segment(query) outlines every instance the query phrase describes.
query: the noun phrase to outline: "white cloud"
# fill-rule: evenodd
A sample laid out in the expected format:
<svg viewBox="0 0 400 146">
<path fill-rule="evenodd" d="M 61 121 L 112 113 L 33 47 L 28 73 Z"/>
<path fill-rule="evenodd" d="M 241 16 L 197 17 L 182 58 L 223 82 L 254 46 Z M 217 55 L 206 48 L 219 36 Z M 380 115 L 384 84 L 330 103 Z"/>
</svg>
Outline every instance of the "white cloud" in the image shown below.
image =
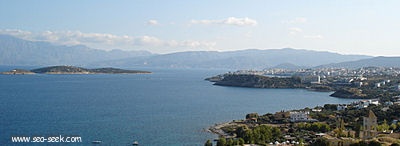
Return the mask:
<svg viewBox="0 0 400 146">
<path fill-rule="evenodd" d="M 158 46 L 163 44 L 163 41 L 155 37 L 149 36 L 140 36 L 142 37 L 135 38 L 133 44 L 133 45 L 138 46 Z"/>
<path fill-rule="evenodd" d="M 15 29 L 3 29 L 5 30 L 0 29 L 0 34 L 6 34 L 21 38 L 26 39 L 27 39 L 26 36 L 28 36 L 32 35 L 32 33 L 28 31 L 26 31 Z"/>
<path fill-rule="evenodd" d="M 304 31 L 300 28 L 294 27 L 292 27 L 287 30 L 289 30 L 289 34 L 291 35 L 295 35 L 299 33 L 302 33 Z"/>
<path fill-rule="evenodd" d="M 304 17 L 297 17 L 293 19 L 292 20 L 284 21 L 284 23 L 293 24 L 298 24 L 307 23 L 308 19 Z"/>
<path fill-rule="evenodd" d="M 159 24 L 157 20 L 149 20 L 147 23 L 147 25 L 158 25 Z"/>
<path fill-rule="evenodd" d="M 306 35 L 302 37 L 305 37 L 303 38 L 310 39 L 321 39 L 325 38 L 321 35 Z"/>
<path fill-rule="evenodd" d="M 189 40 L 185 40 L 187 41 L 183 41 L 177 44 L 176 46 L 181 47 L 186 47 L 199 48 L 208 49 L 213 48 L 216 44 L 216 42 L 201 41 Z"/>
<path fill-rule="evenodd" d="M 301 28 L 293 27 L 288 29 L 291 31 L 296 32 L 302 32 L 303 30 Z"/>
<path fill-rule="evenodd" d="M 217 44 L 214 42 L 205 41 L 187 40 L 183 40 L 179 41 L 175 40 L 163 40 L 159 38 L 152 36 L 140 36 L 116 35 L 104 33 L 85 33 L 78 31 L 55 31 L 33 32 L 26 31 L 20 30 L 8 30 L 10 29 L 2 30 L 0 28 L 0 34 L 6 34 L 14 36 L 20 38 L 33 41 L 43 41 L 50 42 L 55 44 L 64 45 L 87 45 L 87 46 L 99 49 L 109 50 L 117 48 L 126 50 L 143 49 L 151 49 L 156 48 L 160 51 L 157 52 L 168 52 L 168 50 L 183 48 L 187 50 L 206 49 L 211 49 Z"/>
<path fill-rule="evenodd" d="M 229 17 L 229 18 L 217 20 L 191 20 L 190 24 L 202 24 L 207 25 L 214 24 L 225 25 L 242 26 L 254 26 L 258 24 L 258 22 L 256 20 L 248 18 L 248 17 L 243 18 Z"/>
</svg>

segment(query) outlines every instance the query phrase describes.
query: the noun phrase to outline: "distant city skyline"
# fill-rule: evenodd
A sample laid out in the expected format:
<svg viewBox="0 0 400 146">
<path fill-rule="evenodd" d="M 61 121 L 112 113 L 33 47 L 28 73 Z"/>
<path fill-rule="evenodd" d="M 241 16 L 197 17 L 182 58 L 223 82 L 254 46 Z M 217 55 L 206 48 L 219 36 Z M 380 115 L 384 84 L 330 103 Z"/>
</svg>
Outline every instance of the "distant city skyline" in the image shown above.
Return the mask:
<svg viewBox="0 0 400 146">
<path fill-rule="evenodd" d="M 273 49 L 288 48 L 335 52 L 343 54 L 355 54 L 375 56 L 400 56 L 400 43 L 398 39 L 400 20 L 398 16 L 400 1 L 391 0 L 385 1 L 360 0 L 318 1 L 311 0 L 299 1 L 273 1 L 257 0 L 241 1 L 237 0 L 205 1 L 179 1 L 175 0 L 167 1 L 144 0 L 98 1 L 91 0 L 83 1 L 74 0 L 64 1 L 40 0 L 32 1 L 16 0 L 10 1 L 2 0 L 0 4 L 0 34 L 8 34 L 24 39 L 36 41 L 48 41 L 56 44 L 69 45 L 85 45 L 93 48 L 107 50 L 117 49 L 126 50 L 144 50 L 156 53 L 167 53 L 187 51 L 230 51 L 248 49 Z"/>
</svg>

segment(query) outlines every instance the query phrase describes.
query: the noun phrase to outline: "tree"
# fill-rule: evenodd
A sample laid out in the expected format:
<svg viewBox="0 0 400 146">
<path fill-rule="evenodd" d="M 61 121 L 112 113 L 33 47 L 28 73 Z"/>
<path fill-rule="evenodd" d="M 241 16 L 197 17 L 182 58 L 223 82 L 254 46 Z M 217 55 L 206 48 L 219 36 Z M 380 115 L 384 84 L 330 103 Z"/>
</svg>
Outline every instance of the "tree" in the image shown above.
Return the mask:
<svg viewBox="0 0 400 146">
<path fill-rule="evenodd" d="M 212 144 L 210 140 L 207 140 L 206 144 L 205 142 L 205 146 L 212 146 Z"/>
<path fill-rule="evenodd" d="M 313 146 L 327 146 L 328 145 L 325 139 L 321 138 L 318 138 L 315 142 L 310 145 Z"/>
<path fill-rule="evenodd" d="M 370 142 L 369 142 L 368 146 L 380 146 L 382 145 L 378 142 L 376 141 L 372 141 Z"/>
<path fill-rule="evenodd" d="M 239 138 L 238 142 L 239 140 L 239 145 L 243 146 L 245 142 L 243 138 Z"/>
<path fill-rule="evenodd" d="M 259 116 L 258 113 L 251 113 L 246 115 L 246 119 L 256 118 L 256 120 Z"/>
<path fill-rule="evenodd" d="M 304 140 L 305 139 L 301 138 L 299 140 L 299 145 L 302 146 L 304 145 Z"/>
<path fill-rule="evenodd" d="M 368 145 L 365 141 L 361 141 L 357 143 L 350 144 L 350 146 L 368 146 Z"/>
<path fill-rule="evenodd" d="M 228 146 L 233 146 L 234 144 L 234 143 L 233 139 L 228 139 L 227 143 L 225 144 Z"/>
<path fill-rule="evenodd" d="M 252 130 L 246 130 L 244 136 L 243 137 L 246 142 L 246 143 L 253 144 L 254 142 L 254 138 Z"/>
<path fill-rule="evenodd" d="M 389 130 L 390 126 L 388 125 L 386 120 L 384 120 L 384 122 L 380 125 L 377 126 L 377 130 L 380 131 L 385 131 Z"/>
<path fill-rule="evenodd" d="M 397 129 L 397 125 L 394 123 L 393 122 L 390 126 L 390 130 L 396 130 Z"/>
<path fill-rule="evenodd" d="M 337 109 L 337 105 L 333 104 L 325 104 L 324 106 L 324 110 L 336 111 Z"/>
<path fill-rule="evenodd" d="M 221 139 L 220 137 L 217 143 L 217 146 L 226 146 L 226 142 L 227 143 L 225 138 L 221 137 Z"/>
<path fill-rule="evenodd" d="M 246 133 L 246 132 L 248 129 L 248 127 L 246 126 L 242 126 L 236 129 L 236 133 L 238 137 L 244 137 Z"/>
</svg>

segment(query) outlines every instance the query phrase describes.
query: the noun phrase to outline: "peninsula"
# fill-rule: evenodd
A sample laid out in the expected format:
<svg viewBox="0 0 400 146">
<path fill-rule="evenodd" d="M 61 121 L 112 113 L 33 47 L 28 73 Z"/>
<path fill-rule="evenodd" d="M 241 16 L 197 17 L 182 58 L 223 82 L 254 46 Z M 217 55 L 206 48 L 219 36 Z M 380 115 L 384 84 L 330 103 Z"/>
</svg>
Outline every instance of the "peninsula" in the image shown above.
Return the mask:
<svg viewBox="0 0 400 146">
<path fill-rule="evenodd" d="M 143 74 L 152 73 L 148 71 L 133 70 L 129 70 L 114 68 L 101 68 L 89 69 L 80 67 L 70 66 L 49 66 L 51 67 L 47 67 L 30 70 L 16 69 L 9 71 L 5 72 L 1 72 L 0 74 Z"/>
<path fill-rule="evenodd" d="M 214 85 L 225 86 L 250 87 L 251 88 L 301 88 L 313 91 L 320 91 L 335 92 L 329 96 L 342 98 L 363 99 L 387 99 L 393 96 L 400 95 L 400 79 L 398 78 L 400 75 L 400 68 L 374 67 L 367 67 L 356 69 L 334 68 L 308 69 L 301 69 L 296 71 L 292 71 L 280 69 L 274 69 L 259 71 L 245 70 L 230 72 L 205 79 L 211 82 L 215 82 Z"/>
</svg>

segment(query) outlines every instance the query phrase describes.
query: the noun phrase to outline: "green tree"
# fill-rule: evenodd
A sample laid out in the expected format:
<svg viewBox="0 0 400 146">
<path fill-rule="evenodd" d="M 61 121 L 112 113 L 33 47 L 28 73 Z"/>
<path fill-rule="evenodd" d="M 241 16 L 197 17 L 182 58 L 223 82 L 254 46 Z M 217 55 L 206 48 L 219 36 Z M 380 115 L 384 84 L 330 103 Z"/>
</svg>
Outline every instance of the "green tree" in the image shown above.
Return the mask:
<svg viewBox="0 0 400 146">
<path fill-rule="evenodd" d="M 243 138 L 239 138 L 238 142 L 239 140 L 239 145 L 243 146 L 245 143 L 244 139 Z"/>
<path fill-rule="evenodd" d="M 365 141 L 361 141 L 357 143 L 350 144 L 350 146 L 368 146 L 368 145 Z"/>
<path fill-rule="evenodd" d="M 221 139 L 220 137 L 217 143 L 217 146 L 226 146 L 227 143 L 225 138 L 221 137 Z"/>
<path fill-rule="evenodd" d="M 236 129 L 236 133 L 238 137 L 244 137 L 246 133 L 246 132 L 248 129 L 248 127 L 246 126 L 242 126 Z"/>
<path fill-rule="evenodd" d="M 324 110 L 336 111 L 337 109 L 337 105 L 333 104 L 325 104 L 324 106 Z"/>
<path fill-rule="evenodd" d="M 327 146 L 328 145 L 325 139 L 321 138 L 318 138 L 315 142 L 310 145 L 313 146 Z"/>
<path fill-rule="evenodd" d="M 400 122 L 397 122 L 397 127 L 400 131 Z"/>
<path fill-rule="evenodd" d="M 380 146 L 382 145 L 378 142 L 376 141 L 372 141 L 370 142 L 369 142 L 368 146 Z"/>
<path fill-rule="evenodd" d="M 305 139 L 301 138 L 299 140 L 299 145 L 302 146 L 304 145 L 304 140 Z"/>
<path fill-rule="evenodd" d="M 212 146 L 212 144 L 210 140 L 207 140 L 205 144 L 205 146 Z"/>
<path fill-rule="evenodd" d="M 246 119 L 257 118 L 259 117 L 258 113 L 251 113 L 246 115 Z"/>
<path fill-rule="evenodd" d="M 390 126 L 390 130 L 396 130 L 397 129 L 397 125 L 394 123 L 393 122 Z"/>
<path fill-rule="evenodd" d="M 233 139 L 228 139 L 227 143 L 225 144 L 228 146 L 233 146 L 234 144 L 234 143 Z"/>
<path fill-rule="evenodd" d="M 385 131 L 389 130 L 390 126 L 388 125 L 386 120 L 384 120 L 384 122 L 380 125 L 377 126 L 377 130 L 380 131 Z"/>
</svg>

